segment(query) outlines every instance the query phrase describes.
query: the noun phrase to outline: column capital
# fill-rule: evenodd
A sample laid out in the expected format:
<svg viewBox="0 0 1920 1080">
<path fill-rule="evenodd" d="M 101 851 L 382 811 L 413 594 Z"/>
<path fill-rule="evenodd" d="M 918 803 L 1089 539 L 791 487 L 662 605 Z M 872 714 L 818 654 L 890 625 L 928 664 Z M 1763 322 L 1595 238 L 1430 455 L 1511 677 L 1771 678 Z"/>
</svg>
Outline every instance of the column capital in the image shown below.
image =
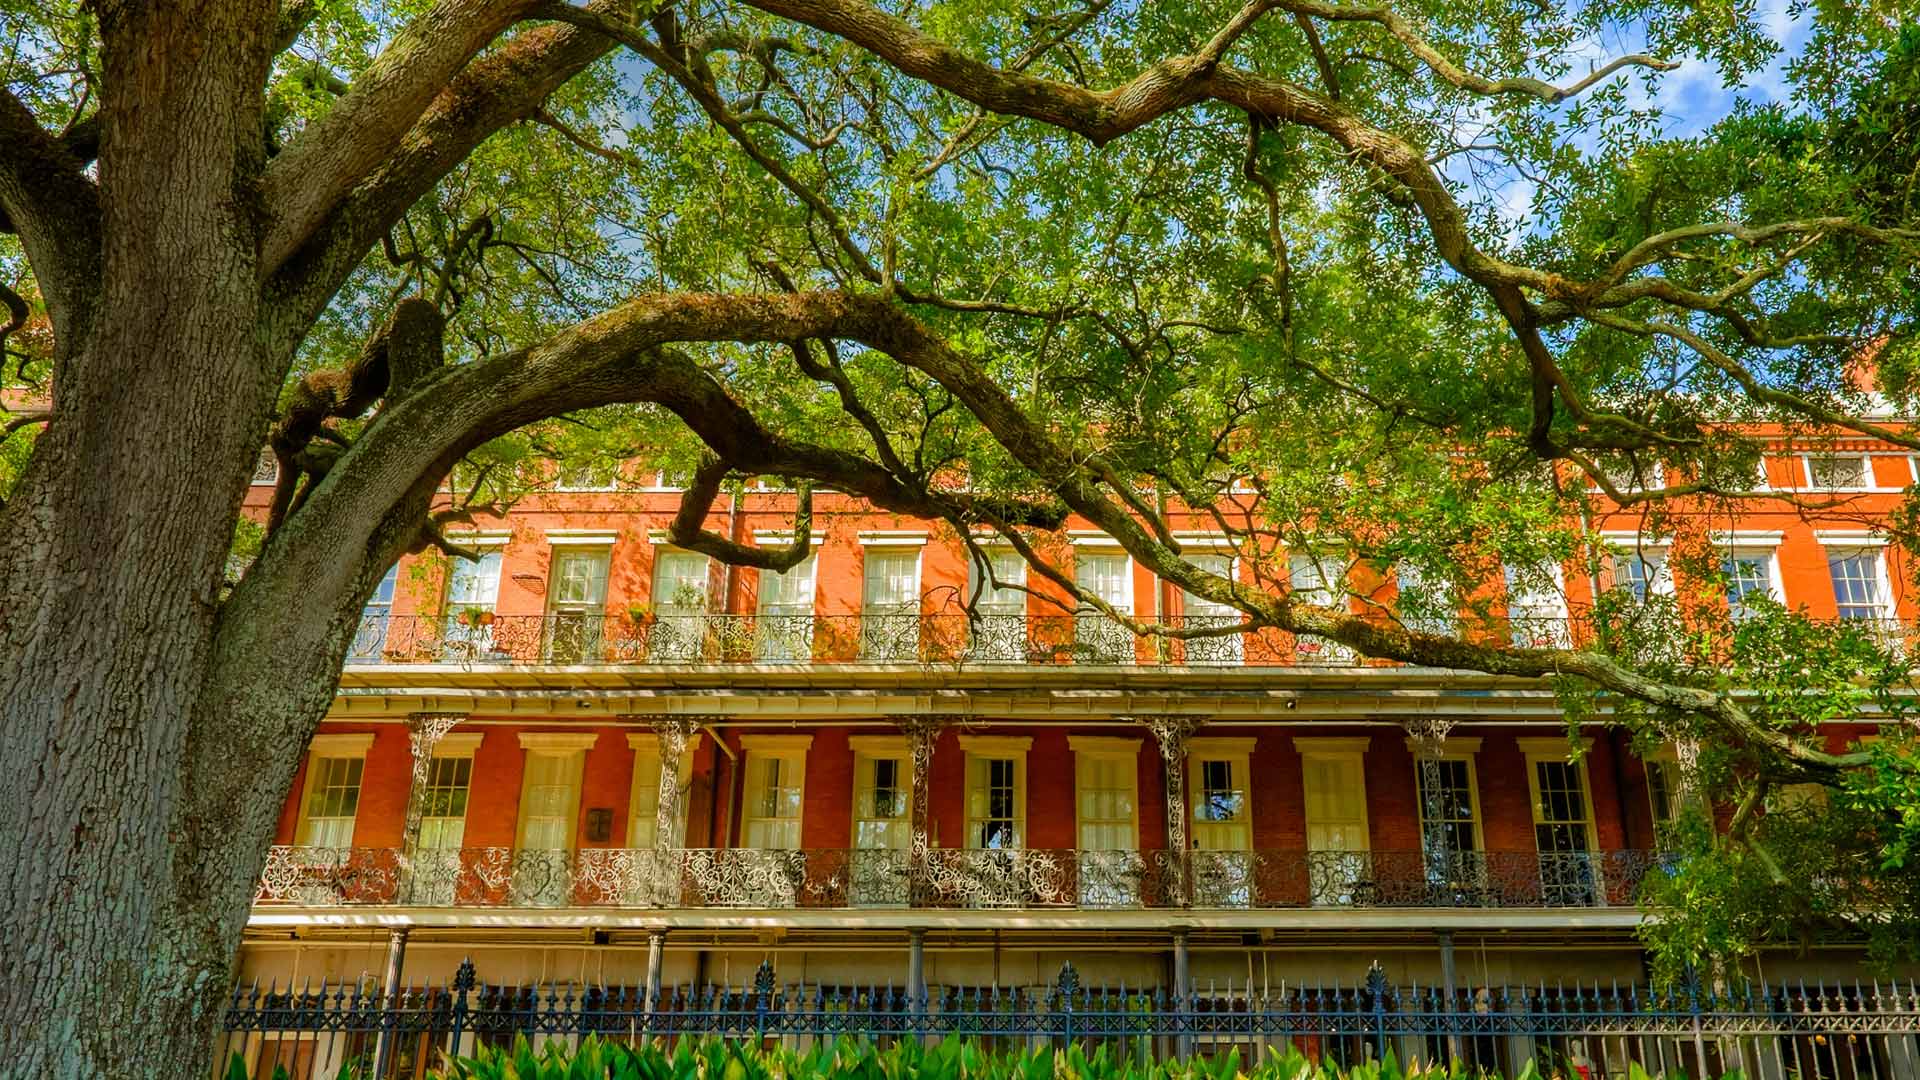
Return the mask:
<svg viewBox="0 0 1920 1080">
<path fill-rule="evenodd" d="M 1152 735 L 1159 747 L 1162 756 L 1170 761 L 1183 757 L 1188 739 L 1206 723 L 1206 718 L 1190 714 L 1145 714 L 1121 718 L 1141 724 Z"/>
</svg>

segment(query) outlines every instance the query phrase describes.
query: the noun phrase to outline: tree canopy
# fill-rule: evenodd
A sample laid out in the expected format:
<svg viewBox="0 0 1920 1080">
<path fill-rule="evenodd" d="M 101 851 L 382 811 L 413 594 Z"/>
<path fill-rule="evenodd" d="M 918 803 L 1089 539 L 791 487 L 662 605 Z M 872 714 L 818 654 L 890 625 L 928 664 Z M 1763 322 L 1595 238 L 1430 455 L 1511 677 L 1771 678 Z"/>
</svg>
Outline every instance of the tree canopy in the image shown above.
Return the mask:
<svg viewBox="0 0 1920 1080">
<path fill-rule="evenodd" d="M 693 474 L 689 504 L 758 474 L 846 491 L 898 512 L 1003 532 L 1055 586 L 1096 608 L 1035 539 L 1074 513 L 1104 529 L 1160 578 L 1245 614 L 1247 626 L 1318 634 L 1375 657 L 1554 680 L 1570 719 L 1625 723 L 1644 747 L 1685 745 L 1695 811 L 1675 833 L 1685 857 L 1655 885 L 1649 940 L 1668 972 L 1835 930 L 1868 935 L 1886 960 L 1920 943 L 1920 788 L 1905 645 L 1863 626 L 1837 631 L 1776 607 L 1728 620 L 1717 559 L 1684 539 L 1751 506 L 1845 514 L 1835 498 L 1763 485 L 1763 450 L 1857 436 L 1920 452 L 1917 314 L 1920 28 L 1896 3 L 1793 6 L 1784 33 L 1746 4 L 1401 0 L 1373 8 L 1314 0 L 872 4 L 865 0 L 455 0 L 212 2 L 175 12 L 57 2 L 8 5 L 7 93 L 0 100 L 0 191 L 11 329 L 0 377 L 16 404 L 51 394 L 51 417 L 12 422 L 0 453 L 0 579 L 20 678 L 74 639 L 37 553 L 85 482 L 203 490 L 218 527 L 170 539 L 206 635 L 177 746 L 224 738 L 285 780 L 325 706 L 360 603 L 401 552 L 440 543 L 449 518 L 513 500 L 556 458 L 586 468 L 641 458 Z M 1519 645 L 1404 614 L 1497 604 L 1499 567 L 1597 560 L 1586 522 L 1624 511 L 1701 584 L 1669 599 L 1605 592 L 1578 647 Z M 1390 613 L 1369 593 L 1353 608 L 1290 592 L 1277 551 L 1337 552 L 1342 563 L 1413 569 L 1421 583 Z M 251 565 L 225 579 L 245 476 L 260 445 L 281 456 L 286 487 Z M 1257 569 L 1252 583 L 1194 567 L 1159 514 L 1168 501 L 1212 514 Z M 235 330 L 231 368 L 165 342 L 198 315 Z M 160 478 L 87 472 L 118 438 L 172 463 Z M 1889 723 L 1872 746 L 1829 747 L 1820 725 L 1868 711 Z M 152 530 L 198 505 L 157 495 L 122 516 Z M 676 538 L 734 562 L 764 557 L 700 533 L 690 513 Z M 122 390 L 111 341 L 156 341 Z M 316 613 L 312 627 L 261 628 L 297 604 Z M 116 393 L 148 395 L 140 412 L 115 414 Z M 1779 792 L 1805 783 L 1829 794 L 1789 803 Z M 1142 634 L 1197 632 L 1127 619 Z M 1912 508 L 1887 525 L 1911 541 Z M 222 398 L 187 392 L 219 376 Z"/>
</svg>

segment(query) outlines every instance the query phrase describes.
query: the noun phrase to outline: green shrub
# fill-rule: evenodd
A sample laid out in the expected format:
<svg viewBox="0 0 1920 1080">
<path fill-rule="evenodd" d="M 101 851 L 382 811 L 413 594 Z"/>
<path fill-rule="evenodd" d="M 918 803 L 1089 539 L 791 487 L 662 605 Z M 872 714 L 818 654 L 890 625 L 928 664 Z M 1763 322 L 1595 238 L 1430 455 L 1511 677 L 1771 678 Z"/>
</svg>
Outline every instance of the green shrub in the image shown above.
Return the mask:
<svg viewBox="0 0 1920 1080">
<path fill-rule="evenodd" d="M 1219 1056 L 1141 1063 L 1125 1056 L 1110 1056 L 1104 1046 L 1087 1053 L 1081 1047 L 997 1052 L 970 1038 L 953 1037 L 927 1046 L 905 1040 L 885 1047 L 849 1037 L 818 1042 L 806 1052 L 780 1047 L 765 1049 L 741 1041 L 682 1039 L 670 1050 L 661 1041 L 633 1047 L 587 1036 L 574 1047 L 552 1040 L 537 1050 L 522 1036 L 507 1048 L 482 1048 L 475 1057 L 455 1059 L 445 1071 L 430 1073 L 430 1080 L 1451 1080 L 1470 1077 L 1498 1080 L 1495 1074 L 1439 1065 L 1400 1067 L 1390 1052 L 1384 1061 L 1341 1068 L 1313 1063 L 1294 1046 L 1243 1064 L 1238 1050 Z M 1529 1061 L 1512 1080 L 1544 1080 L 1579 1075 L 1571 1070 L 1543 1074 Z M 242 1060 L 235 1055 L 226 1080 L 249 1080 Z M 1629 1080 L 1656 1080 L 1637 1066 L 1630 1069 Z M 361 1080 L 358 1071 L 348 1068 L 335 1080 Z"/>
</svg>

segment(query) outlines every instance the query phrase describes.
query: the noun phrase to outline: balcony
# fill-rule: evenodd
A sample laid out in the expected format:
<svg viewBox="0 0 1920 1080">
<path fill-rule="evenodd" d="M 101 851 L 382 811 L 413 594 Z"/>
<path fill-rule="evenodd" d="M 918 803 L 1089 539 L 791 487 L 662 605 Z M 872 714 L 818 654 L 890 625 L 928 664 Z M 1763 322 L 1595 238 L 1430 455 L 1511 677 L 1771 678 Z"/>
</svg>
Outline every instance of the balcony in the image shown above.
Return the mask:
<svg viewBox="0 0 1920 1080">
<path fill-rule="evenodd" d="M 636 619 L 623 615 L 490 615 L 475 623 L 429 615 L 384 615 L 364 619 L 348 652 L 347 666 L 390 664 L 666 666 L 705 665 L 890 665 L 1277 666 L 1352 667 L 1381 665 L 1323 639 L 1268 630 L 1177 639 L 1141 639 L 1099 614 L 1046 616 L 888 613 L 870 616 L 805 614 L 660 616 Z M 1194 616 L 1184 629 L 1224 629 L 1237 623 L 1219 616 Z M 1182 619 L 1163 620 L 1182 628 Z"/>
<path fill-rule="evenodd" d="M 1234 851 L 1094 851 L 1063 849 L 935 849 L 919 868 L 900 850 L 588 849 L 575 852 L 479 848 L 418 852 L 409 861 L 398 848 L 273 847 L 255 901 L 260 906 L 335 907 L 745 909 L 1173 909 L 1230 910 L 1286 908 L 1630 908 L 1643 877 L 1664 864 L 1658 852 L 1628 850 L 1590 853 L 1476 852 L 1453 855 L 1437 866 L 1419 852 Z"/>
</svg>

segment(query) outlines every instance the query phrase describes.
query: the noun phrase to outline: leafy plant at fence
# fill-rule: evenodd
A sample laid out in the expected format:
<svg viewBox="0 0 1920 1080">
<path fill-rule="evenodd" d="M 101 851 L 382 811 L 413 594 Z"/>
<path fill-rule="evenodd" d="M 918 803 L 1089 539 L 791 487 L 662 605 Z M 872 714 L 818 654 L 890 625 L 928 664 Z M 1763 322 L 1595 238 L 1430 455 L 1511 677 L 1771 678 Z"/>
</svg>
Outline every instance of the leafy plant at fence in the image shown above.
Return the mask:
<svg viewBox="0 0 1920 1080">
<path fill-rule="evenodd" d="M 818 1042 L 805 1051 L 782 1047 L 766 1049 L 730 1039 L 682 1040 L 670 1048 L 658 1040 L 635 1047 L 588 1036 L 572 1047 L 552 1039 L 538 1049 L 522 1035 L 507 1047 L 481 1047 L 473 1057 L 455 1059 L 446 1070 L 429 1074 L 429 1080 L 1453 1080 L 1467 1076 L 1499 1080 L 1498 1074 L 1476 1069 L 1461 1062 L 1401 1065 L 1390 1050 L 1381 1061 L 1345 1066 L 1315 1062 L 1293 1045 L 1244 1064 L 1238 1048 L 1219 1055 L 1144 1061 L 1102 1046 L 1000 1052 L 968 1037 L 951 1037 L 930 1045 L 905 1040 L 886 1047 L 850 1037 Z M 225 1080 L 250 1080 L 243 1058 L 233 1055 Z M 1538 1066 L 1529 1059 L 1512 1080 L 1544 1080 Z M 363 1080 L 365 1074 L 352 1062 L 341 1069 L 334 1080 Z M 1626 1080 L 1655 1080 L 1640 1065 L 1629 1064 Z M 284 1066 L 276 1065 L 272 1073 L 251 1080 L 289 1080 Z M 1549 1078 L 1573 1074 L 1554 1069 Z"/>
</svg>

